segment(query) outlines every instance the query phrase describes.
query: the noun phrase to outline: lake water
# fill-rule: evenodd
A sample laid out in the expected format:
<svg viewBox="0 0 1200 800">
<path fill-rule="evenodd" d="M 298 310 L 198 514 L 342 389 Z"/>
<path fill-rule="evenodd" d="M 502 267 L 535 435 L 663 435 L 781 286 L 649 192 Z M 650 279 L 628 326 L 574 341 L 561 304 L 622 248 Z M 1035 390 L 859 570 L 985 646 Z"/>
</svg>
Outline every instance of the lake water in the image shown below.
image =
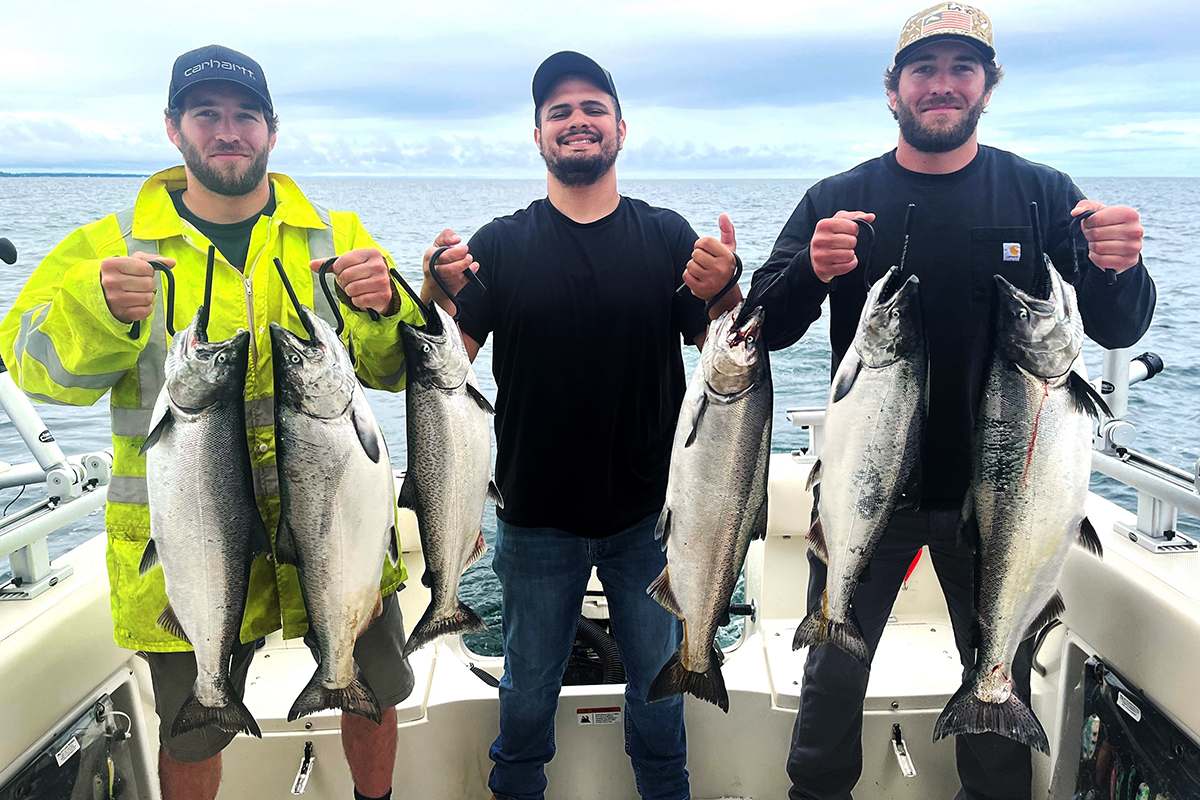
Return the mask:
<svg viewBox="0 0 1200 800">
<path fill-rule="evenodd" d="M 1166 363 L 1165 373 L 1131 391 L 1128 418 L 1138 427 L 1137 449 L 1190 471 L 1200 453 L 1200 281 L 1196 279 L 1194 221 L 1200 211 L 1200 179 L 1076 179 L 1086 194 L 1107 204 L 1131 205 L 1140 211 L 1146 232 L 1145 259 L 1158 286 L 1159 300 L 1153 324 L 1135 352 L 1156 351 Z M 355 210 L 376 240 L 393 254 L 402 273 L 415 285 L 420 281 L 420 255 L 440 230 L 450 226 L 466 238 L 480 226 L 544 196 L 544 181 L 312 178 L 298 181 L 311 199 L 328 207 Z M 133 203 L 141 178 L 0 178 L 0 236 L 11 238 L 21 254 L 16 266 L 4 266 L 7 280 L 0 282 L 0 312 L 6 312 L 39 260 L 73 229 Z M 718 214 L 728 212 L 737 227 L 738 250 L 748 268 L 742 284 L 748 286 L 752 269 L 764 261 L 776 236 L 811 181 L 797 180 L 683 180 L 621 181 L 621 192 L 682 213 L 700 235 L 716 235 Z M 830 359 L 827 324 L 824 316 L 795 347 L 771 356 L 776 396 L 773 451 L 786 453 L 804 444 L 804 437 L 786 421 L 785 409 L 801 405 L 825 405 Z M 107 400 L 88 408 L 39 406 L 42 416 L 67 453 L 88 452 L 110 446 Z M 470 640 L 471 647 L 482 653 L 498 653 L 499 599 L 489 553 L 465 576 L 461 594 L 496 631 Z M 404 397 L 369 390 L 369 400 L 388 440 L 395 466 L 405 465 Z M 49 544 L 52 558 L 103 531 L 103 512 L 97 512 L 52 536 Z M 7 418 L 0 421 L 0 458 L 14 464 L 32 460 Z M 1097 475 L 1092 488 L 1131 509 L 1137 505 L 1133 491 Z M 495 398 L 490 346 L 484 346 L 474 366 L 485 395 Z M 1091 376 L 1099 376 L 1101 351 L 1089 342 L 1085 351 Z M 13 507 L 44 497 L 44 489 L 34 485 Z M 492 541 L 496 522 L 489 506 L 484 522 L 485 537 Z M 1198 534 L 1197 520 L 1181 517 L 1179 529 Z M 698 355 L 692 347 L 685 352 L 689 375 Z M 7 504 L 19 490 L 4 491 L 0 504 Z"/>
</svg>

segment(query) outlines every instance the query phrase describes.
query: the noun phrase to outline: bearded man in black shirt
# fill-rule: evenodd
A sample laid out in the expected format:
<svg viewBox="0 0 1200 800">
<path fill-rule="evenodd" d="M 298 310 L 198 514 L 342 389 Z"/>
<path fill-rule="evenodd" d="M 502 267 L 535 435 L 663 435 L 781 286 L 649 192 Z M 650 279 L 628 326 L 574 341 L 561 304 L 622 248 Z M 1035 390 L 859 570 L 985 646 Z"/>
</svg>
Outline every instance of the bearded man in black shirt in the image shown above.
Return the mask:
<svg viewBox="0 0 1200 800">
<path fill-rule="evenodd" d="M 970 441 L 986 368 L 993 276 L 999 274 L 1028 292 L 1037 258 L 1029 204 L 1038 203 L 1041 241 L 1056 268 L 1075 286 L 1087 334 L 1105 348 L 1135 344 L 1150 324 L 1156 294 L 1140 256 L 1142 232 L 1136 210 L 1088 201 L 1067 175 L 1001 150 L 978 145 L 976 126 L 1002 74 L 995 60 L 990 21 L 982 11 L 957 3 L 941 3 L 908 19 L 892 65 L 885 75 L 888 101 L 901 131 L 896 150 L 811 186 L 783 229 L 766 264 L 754 276 L 751 297 L 760 298 L 767 312 L 766 334 L 772 350 L 790 346 L 804 334 L 828 296 L 834 368 L 853 339 L 869 283 L 897 263 L 918 277 L 930 357 L 929 416 L 922 448 L 921 510 L 897 511 L 853 599 L 854 611 L 873 654 L 907 569 L 923 545 L 928 546 L 947 601 L 962 663 L 972 667 L 974 546 L 957 541 L 959 515 L 970 474 Z M 792 798 L 848 799 L 862 768 L 862 715 L 868 672 L 857 660 L 832 645 L 810 650 L 788 764 Z M 1030 798 L 1031 758 L 1029 748 L 994 733 L 957 736 L 956 751 L 962 798 Z M 1012 674 L 1018 693 L 1029 703 L 1030 642 L 1019 650 Z M 855 251 L 858 229 L 855 217 L 874 223 L 876 236 L 869 263 L 860 263 Z M 826 580 L 825 566 L 810 553 L 809 609 L 820 603 Z M 1090 210 L 1097 212 L 1081 224 L 1087 248 L 1074 249 L 1070 220 Z M 905 216 L 913 203 L 911 235 L 905 242 Z"/>
<path fill-rule="evenodd" d="M 500 685 L 500 734 L 489 751 L 494 764 L 488 783 L 497 800 L 540 800 L 547 786 L 543 767 L 554 755 L 553 726 L 562 679 L 593 565 L 604 585 L 614 634 L 628 678 L 625 711 L 626 746 L 642 798 L 688 799 L 682 696 L 647 704 L 649 685 L 679 644 L 680 624 L 645 592 L 666 562 L 653 530 L 664 500 L 674 430 L 685 389 L 680 339 L 701 345 L 707 329 L 704 302 L 718 293 L 734 273 L 733 228 L 726 216 L 720 217 L 721 239 L 699 237 L 679 214 L 618 194 L 614 167 L 626 130 L 611 75 L 587 56 L 563 51 L 548 58 L 534 75 L 535 141 L 548 167 L 547 197 L 479 229 L 466 246 L 452 230 L 443 231 L 425 257 L 425 295 L 454 312 L 471 358 L 490 333 L 495 333 L 497 482 L 505 502 L 498 515 L 494 569 L 501 580 L 505 673 Z M 434 248 L 452 246 L 435 266 L 456 297 L 447 299 L 427 274 Z M 737 287 L 710 311 L 714 317 L 742 299 Z M 464 279 L 467 268 L 476 271 L 485 289 Z M 692 292 L 677 294 L 681 280 Z"/>
</svg>

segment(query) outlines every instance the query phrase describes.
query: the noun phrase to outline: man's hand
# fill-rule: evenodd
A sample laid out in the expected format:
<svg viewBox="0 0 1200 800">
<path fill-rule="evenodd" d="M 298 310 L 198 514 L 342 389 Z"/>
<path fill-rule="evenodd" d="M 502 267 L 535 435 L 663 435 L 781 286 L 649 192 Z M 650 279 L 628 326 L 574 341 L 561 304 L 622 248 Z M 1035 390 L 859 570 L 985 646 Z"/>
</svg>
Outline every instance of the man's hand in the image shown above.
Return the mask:
<svg viewBox="0 0 1200 800">
<path fill-rule="evenodd" d="M 154 270 L 149 261 L 158 261 L 169 267 L 175 267 L 175 260 L 138 251 L 128 256 L 107 258 L 101 262 L 100 271 L 101 286 L 107 306 L 114 318 L 124 323 L 131 323 L 148 318 L 152 312 L 158 281 L 154 274 Z"/>
<path fill-rule="evenodd" d="M 1093 264 L 1102 269 L 1111 269 L 1120 273 L 1136 265 L 1141 254 L 1144 231 L 1141 225 L 1138 212 L 1132 208 L 1123 206 L 1106 207 L 1098 201 L 1083 199 L 1072 211 L 1070 216 L 1075 217 L 1089 210 L 1097 212 L 1082 222 L 1082 230 L 1089 247 L 1089 257 Z"/>
<path fill-rule="evenodd" d="M 363 310 L 371 309 L 381 314 L 395 313 L 399 309 L 398 296 L 395 291 L 386 261 L 378 249 L 365 248 L 346 252 L 337 258 L 331 269 L 338 285 L 356 308 Z M 326 259 L 317 259 L 310 262 L 310 268 L 316 273 L 324 263 Z"/>
<path fill-rule="evenodd" d="M 822 219 L 817 223 L 810 244 L 810 259 L 814 272 L 821 281 L 828 283 L 835 277 L 848 273 L 857 267 L 858 261 L 854 251 L 856 246 L 859 227 L 853 220 L 861 219 L 869 223 L 875 221 L 875 214 L 858 211 L 844 211 L 839 211 L 831 218 Z"/>
<path fill-rule="evenodd" d="M 468 281 L 464 273 L 469 269 L 475 273 L 480 265 L 475 262 L 469 252 L 468 247 L 452 229 L 444 229 L 435 239 L 433 245 L 425 252 L 422 263 L 424 279 L 421 294 L 423 301 L 428 302 L 432 300 L 453 316 L 456 310 L 453 300 L 446 296 L 430 274 L 430 258 L 436 250 L 442 247 L 451 247 L 438 258 L 436 266 L 438 278 L 456 295 Z"/>
<path fill-rule="evenodd" d="M 734 227 L 726 213 L 719 216 L 720 239 L 705 236 L 697 241 L 691 259 L 687 264 L 683 276 L 683 282 L 697 298 L 708 302 L 728 284 L 735 271 L 736 236 Z M 714 317 L 733 307 L 742 299 L 740 288 L 735 285 L 710 312 Z"/>
</svg>

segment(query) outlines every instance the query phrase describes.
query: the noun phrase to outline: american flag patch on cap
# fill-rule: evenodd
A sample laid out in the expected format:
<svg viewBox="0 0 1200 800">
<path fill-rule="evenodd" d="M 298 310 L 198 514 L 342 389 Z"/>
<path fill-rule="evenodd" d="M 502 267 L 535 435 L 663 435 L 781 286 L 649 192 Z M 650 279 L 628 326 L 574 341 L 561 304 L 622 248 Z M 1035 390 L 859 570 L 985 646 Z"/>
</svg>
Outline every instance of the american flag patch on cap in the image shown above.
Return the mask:
<svg viewBox="0 0 1200 800">
<path fill-rule="evenodd" d="M 955 31 L 970 32 L 972 28 L 972 21 L 970 15 L 966 12 L 954 10 L 941 10 L 929 15 L 922 20 L 920 36 L 926 36 L 939 31 L 953 32 Z"/>
</svg>

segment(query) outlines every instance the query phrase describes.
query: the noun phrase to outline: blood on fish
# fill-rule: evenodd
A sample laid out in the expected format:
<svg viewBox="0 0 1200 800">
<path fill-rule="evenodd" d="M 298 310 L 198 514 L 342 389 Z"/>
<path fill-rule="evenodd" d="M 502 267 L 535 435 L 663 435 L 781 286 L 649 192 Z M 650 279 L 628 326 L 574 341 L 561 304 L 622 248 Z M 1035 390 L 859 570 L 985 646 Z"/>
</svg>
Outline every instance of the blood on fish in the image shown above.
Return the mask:
<svg viewBox="0 0 1200 800">
<path fill-rule="evenodd" d="M 1049 394 L 1049 380 L 1043 380 L 1043 393 L 1039 403 L 1039 407 L 1034 422 L 1033 431 L 1027 452 L 1025 467 L 1022 478 L 1023 486 L 1028 487 L 1028 475 L 1038 434 L 1041 414 L 1046 400 Z"/>
</svg>

